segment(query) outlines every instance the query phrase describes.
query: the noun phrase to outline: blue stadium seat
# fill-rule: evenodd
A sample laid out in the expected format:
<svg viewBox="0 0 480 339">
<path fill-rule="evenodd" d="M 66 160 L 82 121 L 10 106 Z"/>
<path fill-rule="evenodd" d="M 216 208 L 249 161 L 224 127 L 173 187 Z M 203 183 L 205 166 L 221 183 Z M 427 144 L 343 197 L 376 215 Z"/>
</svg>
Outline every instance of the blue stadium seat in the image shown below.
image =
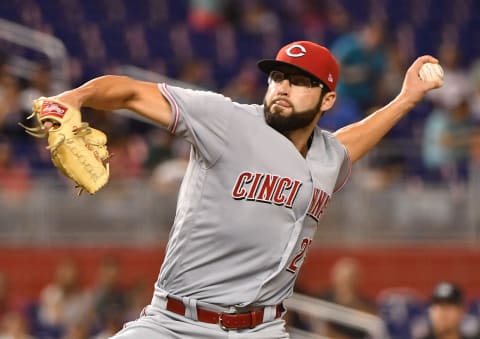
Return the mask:
<svg viewBox="0 0 480 339">
<path fill-rule="evenodd" d="M 56 0 L 46 1 L 32 0 L 41 10 L 43 23 L 53 26 L 54 34 L 64 42 L 70 55 L 81 60 L 85 57 L 84 45 L 78 39 L 77 29 L 89 23 L 94 23 L 100 26 L 107 50 L 109 60 L 113 63 L 128 62 L 128 54 L 125 47 L 124 30 L 132 24 L 143 24 L 152 57 L 165 59 L 167 63 L 175 63 L 174 56 L 171 52 L 171 43 L 168 31 L 177 24 L 188 24 L 189 0 L 168 0 L 160 7 L 153 6 L 151 1 L 144 0 L 134 1 L 116 0 L 112 1 L 82 0 Z M 460 49 L 463 53 L 463 63 L 468 66 L 480 53 L 480 1 L 461 2 L 470 15 L 464 21 L 452 17 L 458 9 L 459 4 L 448 0 L 438 0 L 425 3 L 426 11 L 422 21 L 414 23 L 415 47 L 414 54 L 431 53 L 435 55 L 442 38 L 441 32 L 454 20 L 460 20 L 458 24 Z M 406 23 L 411 23 L 418 10 L 417 1 L 408 1 L 384 0 L 388 28 L 394 30 Z M 236 31 L 236 47 L 238 51 L 237 61 L 264 56 L 262 37 L 245 31 L 239 26 Z M 265 0 L 265 5 L 280 17 L 282 21 L 279 45 L 293 40 L 306 39 L 305 33 L 299 25 L 288 24 L 290 19 L 285 16 L 287 9 L 285 2 L 272 0 Z M 214 40 L 214 34 L 190 31 L 194 54 L 216 63 L 218 57 Z M 338 3 L 343 4 L 352 18 L 352 22 L 357 24 L 370 19 L 371 8 L 356 0 L 342 0 Z M 0 1 L 0 17 L 22 23 L 20 13 L 27 1 Z M 108 22 L 109 6 L 121 2 L 125 8 L 125 18 L 120 17 L 121 22 Z M 169 12 L 162 16 L 162 22 L 150 23 L 149 13 L 159 8 Z M 321 43 L 329 44 L 338 36 L 326 27 Z M 231 72 L 223 65 L 215 65 L 218 75 L 228 77 Z M 99 69 L 93 72 L 100 74 L 104 65 L 100 65 Z M 220 79 L 219 83 L 227 83 L 229 78 Z M 85 21 L 71 23 L 72 18 Z M 235 3 L 241 8 L 241 0 Z M 81 6 L 80 10 L 75 6 Z"/>
<path fill-rule="evenodd" d="M 411 327 L 414 321 L 420 317 L 421 317 L 425 310 L 425 306 L 417 292 L 408 288 L 391 288 L 381 291 L 377 297 L 377 303 L 380 316 L 385 322 L 390 335 L 392 339 L 411 339 Z"/>
</svg>

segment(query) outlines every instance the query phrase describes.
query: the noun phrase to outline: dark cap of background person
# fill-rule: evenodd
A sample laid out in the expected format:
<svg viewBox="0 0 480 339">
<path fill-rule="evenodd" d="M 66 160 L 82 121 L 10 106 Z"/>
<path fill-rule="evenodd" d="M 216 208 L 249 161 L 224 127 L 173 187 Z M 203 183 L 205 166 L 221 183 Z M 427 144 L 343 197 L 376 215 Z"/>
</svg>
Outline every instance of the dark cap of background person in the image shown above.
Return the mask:
<svg viewBox="0 0 480 339">
<path fill-rule="evenodd" d="M 434 289 L 431 298 L 431 304 L 446 303 L 451 304 L 455 304 L 459 305 L 463 303 L 463 293 L 459 286 L 453 283 L 449 282 L 440 282 Z"/>
<path fill-rule="evenodd" d="M 268 74 L 273 70 L 277 70 L 280 66 L 292 66 L 306 73 L 320 81 L 331 91 L 335 91 L 339 75 L 339 67 L 335 58 L 327 48 L 309 41 L 295 41 L 282 47 L 277 54 L 276 59 L 267 59 L 261 60 L 257 63 L 259 68 L 264 72 Z"/>
</svg>

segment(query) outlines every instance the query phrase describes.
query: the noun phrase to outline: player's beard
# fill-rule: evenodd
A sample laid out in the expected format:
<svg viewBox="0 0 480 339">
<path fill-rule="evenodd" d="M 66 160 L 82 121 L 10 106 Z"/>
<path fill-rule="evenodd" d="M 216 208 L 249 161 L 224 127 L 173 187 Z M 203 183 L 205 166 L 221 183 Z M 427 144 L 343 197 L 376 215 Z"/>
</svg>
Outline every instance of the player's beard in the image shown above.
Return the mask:
<svg viewBox="0 0 480 339">
<path fill-rule="evenodd" d="M 296 111 L 292 104 L 292 112 L 287 116 L 281 115 L 282 108 L 278 107 L 274 108 L 272 113 L 272 107 L 275 102 L 276 101 L 272 101 L 268 106 L 267 104 L 265 98 L 263 103 L 264 109 L 264 113 L 265 119 L 268 125 L 283 134 L 287 133 L 291 131 L 303 128 L 311 124 L 316 117 L 320 110 L 321 100 L 318 101 L 318 102 L 313 108 L 302 111 Z"/>
</svg>

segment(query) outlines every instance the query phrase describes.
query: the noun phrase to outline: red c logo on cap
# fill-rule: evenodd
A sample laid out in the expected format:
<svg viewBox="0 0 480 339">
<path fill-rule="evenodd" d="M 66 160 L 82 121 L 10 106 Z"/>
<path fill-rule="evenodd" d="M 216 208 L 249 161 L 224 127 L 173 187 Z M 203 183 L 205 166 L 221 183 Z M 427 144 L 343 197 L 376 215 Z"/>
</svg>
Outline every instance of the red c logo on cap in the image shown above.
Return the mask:
<svg viewBox="0 0 480 339">
<path fill-rule="evenodd" d="M 300 57 L 305 55 L 306 54 L 306 50 L 304 46 L 297 44 L 291 46 L 286 50 L 286 54 L 291 57 Z M 297 52 L 292 51 L 296 48 L 297 48 L 301 51 Z"/>
</svg>

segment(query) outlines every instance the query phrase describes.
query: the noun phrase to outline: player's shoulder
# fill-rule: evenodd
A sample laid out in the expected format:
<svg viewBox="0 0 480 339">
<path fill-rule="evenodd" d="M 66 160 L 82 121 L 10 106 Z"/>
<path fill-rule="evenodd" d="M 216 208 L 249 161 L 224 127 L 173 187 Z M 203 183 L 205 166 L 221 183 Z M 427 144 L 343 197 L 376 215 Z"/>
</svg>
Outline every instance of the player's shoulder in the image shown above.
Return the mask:
<svg viewBox="0 0 480 339">
<path fill-rule="evenodd" d="M 197 88 L 182 87 L 170 84 L 165 83 L 161 83 L 158 85 L 160 89 L 164 89 L 168 91 L 168 92 L 172 92 L 178 95 L 188 96 L 195 97 L 202 97 L 222 99 L 227 101 L 231 101 L 231 99 L 219 93 L 209 90 L 205 89 Z"/>
<path fill-rule="evenodd" d="M 189 88 L 181 87 L 173 85 L 165 84 L 160 84 L 160 88 L 162 88 L 167 91 L 173 93 L 177 96 L 180 96 L 184 98 L 198 99 L 202 101 L 206 101 L 215 104 L 223 103 L 228 105 L 232 105 L 236 110 L 241 111 L 248 113 L 252 115 L 261 115 L 261 112 L 263 112 L 263 106 L 255 104 L 250 104 L 240 103 L 233 100 L 229 97 L 223 94 L 209 90 L 197 88 Z"/>
<path fill-rule="evenodd" d="M 262 105 L 254 104 L 246 104 L 242 103 L 234 102 L 234 104 L 239 110 L 256 117 L 263 117 L 263 107 Z"/>
<path fill-rule="evenodd" d="M 343 148 L 344 146 L 338 139 L 335 135 L 333 131 L 328 130 L 321 128 L 318 126 L 316 126 L 314 131 L 315 135 L 315 138 L 317 138 L 321 139 L 323 143 L 342 147 Z"/>
<path fill-rule="evenodd" d="M 333 131 L 328 130 L 321 128 L 318 126 L 316 126 L 314 131 L 315 135 L 325 139 L 336 139 L 336 138 Z"/>
<path fill-rule="evenodd" d="M 242 103 L 235 101 L 234 101 L 229 97 L 224 96 L 221 94 L 217 94 L 223 96 L 224 98 L 232 103 L 233 111 L 238 114 L 240 118 L 243 116 L 249 116 L 263 118 L 263 107 L 262 105 L 246 103 Z"/>
<path fill-rule="evenodd" d="M 221 94 L 217 94 L 223 97 L 232 103 L 233 111 L 238 114 L 240 118 L 243 116 L 247 116 L 258 117 L 263 118 L 263 105 L 254 104 L 248 103 L 241 103 L 233 100 L 229 97 L 228 97 Z"/>
</svg>

